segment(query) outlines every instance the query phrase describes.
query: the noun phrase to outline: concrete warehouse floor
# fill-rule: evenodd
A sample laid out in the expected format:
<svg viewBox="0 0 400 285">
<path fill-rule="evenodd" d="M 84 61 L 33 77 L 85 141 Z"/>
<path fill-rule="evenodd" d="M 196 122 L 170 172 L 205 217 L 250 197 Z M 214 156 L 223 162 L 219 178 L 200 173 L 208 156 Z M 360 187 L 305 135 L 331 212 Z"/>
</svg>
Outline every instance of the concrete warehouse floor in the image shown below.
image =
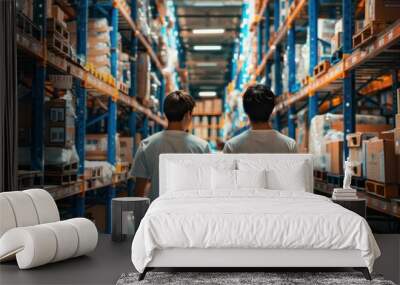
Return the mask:
<svg viewBox="0 0 400 285">
<path fill-rule="evenodd" d="M 0 285 L 23 284 L 109 284 L 115 284 L 122 273 L 135 271 L 130 259 L 131 241 L 127 241 L 119 243 L 112 242 L 110 236 L 103 234 L 99 236 L 99 242 L 96 250 L 89 255 L 52 264 L 47 265 L 29 270 L 19 270 L 15 262 L 10 262 L 0 265 Z M 400 235 L 375 235 L 377 241 L 382 252 L 382 256 L 376 261 L 374 271 L 384 275 L 385 279 L 391 280 L 398 284 L 400 283 Z"/>
</svg>

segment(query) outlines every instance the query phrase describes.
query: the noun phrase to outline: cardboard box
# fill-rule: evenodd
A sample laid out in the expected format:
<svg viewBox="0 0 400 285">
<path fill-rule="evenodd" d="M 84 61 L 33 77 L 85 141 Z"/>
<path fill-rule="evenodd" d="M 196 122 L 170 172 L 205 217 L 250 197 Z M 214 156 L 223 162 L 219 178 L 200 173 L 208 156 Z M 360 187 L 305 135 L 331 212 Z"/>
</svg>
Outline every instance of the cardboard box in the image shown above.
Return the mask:
<svg viewBox="0 0 400 285">
<path fill-rule="evenodd" d="M 396 128 L 394 132 L 394 137 L 395 153 L 396 155 L 400 155 L 400 128 Z M 397 159 L 400 160 L 400 158 Z"/>
<path fill-rule="evenodd" d="M 299 154 L 300 153 L 308 153 L 308 139 L 309 137 L 308 128 L 301 128 L 297 127 L 296 130 L 296 140 Z"/>
<path fill-rule="evenodd" d="M 70 107 L 68 101 L 61 99 L 54 99 L 45 103 L 46 113 L 46 138 L 45 145 L 48 147 L 61 147 L 70 148 L 75 145 L 75 119 L 74 115 L 69 113 Z"/>
<path fill-rule="evenodd" d="M 213 109 L 212 114 L 217 115 L 223 114 L 222 113 L 222 100 L 220 99 L 214 99 L 213 102 Z"/>
<path fill-rule="evenodd" d="M 340 49 L 342 45 L 342 32 L 337 32 L 339 33 L 335 33 L 333 37 L 331 39 L 331 49 L 332 53 Z"/>
<path fill-rule="evenodd" d="M 328 156 L 327 171 L 333 174 L 339 175 L 343 174 L 343 141 L 331 141 L 326 143 L 326 151 Z"/>
<path fill-rule="evenodd" d="M 367 141 L 366 148 L 367 148 L 366 153 L 366 178 L 370 180 L 388 184 L 393 183 L 397 183 L 400 178 L 400 170 L 398 158 L 395 156 L 394 147 L 394 140 L 387 140 L 376 138 Z"/>
<path fill-rule="evenodd" d="M 396 0 L 365 0 L 365 25 L 367 25 L 373 21 L 391 22 L 395 21 L 399 19 L 400 11 L 400 1 Z"/>
<path fill-rule="evenodd" d="M 60 22 L 64 23 L 64 17 L 65 15 L 62 9 L 57 5 L 53 5 L 51 11 L 51 18 L 53 18 Z M 48 18 L 50 18 L 49 15 Z"/>
<path fill-rule="evenodd" d="M 346 138 L 347 140 L 347 146 L 350 148 L 361 148 L 362 144 L 362 141 L 367 140 L 378 135 L 378 133 L 372 132 L 373 133 L 359 132 L 355 132 L 357 133 L 348 134 Z"/>
<path fill-rule="evenodd" d="M 358 124 L 357 123 L 355 132 L 376 133 L 377 133 L 390 130 L 394 127 L 388 124 L 382 124 L 376 125 L 378 124 Z M 344 130 L 343 121 L 339 120 L 341 121 L 336 121 L 331 123 L 331 128 L 335 130 L 342 131 Z"/>
<path fill-rule="evenodd" d="M 86 158 L 87 160 L 98 161 L 104 161 L 108 160 L 108 135 L 106 134 L 87 134 L 86 137 L 86 144 L 85 148 L 86 152 Z M 116 147 L 116 161 L 118 161 L 120 156 L 120 148 L 119 137 L 117 134 L 115 139 L 116 141 L 115 145 Z"/>
<path fill-rule="evenodd" d="M 120 144 L 120 160 L 123 162 L 127 162 L 132 163 L 133 161 L 134 156 L 133 151 L 133 146 L 134 140 L 133 142 L 133 137 L 121 137 L 119 138 Z"/>
<path fill-rule="evenodd" d="M 349 151 L 349 156 L 354 166 L 353 167 L 354 176 L 361 177 L 365 175 L 366 171 L 365 163 L 366 159 L 365 157 L 366 153 L 365 151 L 366 145 L 364 140 L 361 147 L 357 148 L 350 148 Z"/>
<path fill-rule="evenodd" d="M 204 113 L 207 114 L 212 114 L 213 110 L 213 100 L 204 100 Z"/>
<path fill-rule="evenodd" d="M 396 128 L 400 128 L 400 113 L 398 114 L 396 114 L 395 117 L 395 124 Z"/>
<path fill-rule="evenodd" d="M 146 53 L 148 52 L 139 52 L 137 58 L 137 97 L 142 98 L 148 98 L 150 94 L 150 56 Z"/>
<path fill-rule="evenodd" d="M 53 0 L 47 0 L 46 3 L 46 10 L 47 18 L 52 18 L 52 14 Z"/>
</svg>

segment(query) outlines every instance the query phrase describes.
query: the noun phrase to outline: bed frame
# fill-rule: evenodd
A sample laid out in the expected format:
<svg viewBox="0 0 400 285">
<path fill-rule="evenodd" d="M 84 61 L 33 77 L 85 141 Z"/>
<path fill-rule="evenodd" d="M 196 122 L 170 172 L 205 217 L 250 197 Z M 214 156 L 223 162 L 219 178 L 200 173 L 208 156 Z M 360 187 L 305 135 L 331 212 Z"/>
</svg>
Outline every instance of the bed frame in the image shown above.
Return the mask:
<svg viewBox="0 0 400 285">
<path fill-rule="evenodd" d="M 178 248 L 170 248 L 172 249 L 156 250 L 154 253 L 153 259 L 139 276 L 139 280 L 144 280 L 146 273 L 156 268 L 205 268 L 209 269 L 224 268 L 234 269 L 236 271 L 244 271 L 256 268 L 258 269 L 269 268 L 284 268 L 290 270 L 290 268 L 331 268 L 353 268 L 354 270 L 361 271 L 367 280 L 372 279 L 359 250 L 336 250 L 314 249 L 236 249 L 238 248 L 216 249 L 212 248 L 208 249 Z"/>
<path fill-rule="evenodd" d="M 298 268 L 324 268 L 328 269 L 341 268 L 352 268 L 363 273 L 364 277 L 368 280 L 372 279 L 359 250 L 301 249 L 260 249 L 238 248 L 209 248 L 205 249 L 187 248 L 156 249 L 152 260 L 139 276 L 139 280 L 143 280 L 148 271 L 158 268 L 184 268 L 188 269 L 195 268 L 213 269 L 220 268 L 229 268 L 235 271 L 244 271 L 252 269 L 279 268 L 291 269 Z M 194 159 L 209 164 L 223 157 L 225 159 L 232 159 L 249 158 L 250 154 L 211 155 L 203 154 L 201 156 L 194 154 L 162 154 L 160 157 L 160 194 L 167 190 L 164 189 L 168 178 L 167 171 L 168 167 L 166 163 L 170 160 L 181 159 Z M 306 191 L 313 193 L 313 167 L 312 156 L 308 154 L 292 154 L 289 159 L 306 161 L 307 184 Z M 257 159 L 288 159 L 289 155 L 279 154 L 257 154 Z"/>
</svg>

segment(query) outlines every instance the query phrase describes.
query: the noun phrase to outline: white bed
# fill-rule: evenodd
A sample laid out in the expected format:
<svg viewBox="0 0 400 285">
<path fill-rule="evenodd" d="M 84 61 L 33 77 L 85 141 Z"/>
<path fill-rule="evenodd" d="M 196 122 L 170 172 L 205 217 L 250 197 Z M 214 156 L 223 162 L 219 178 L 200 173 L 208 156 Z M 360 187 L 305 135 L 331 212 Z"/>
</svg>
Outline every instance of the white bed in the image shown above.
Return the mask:
<svg viewBox="0 0 400 285">
<path fill-rule="evenodd" d="M 141 223 L 132 243 L 132 261 L 137 270 L 142 273 L 139 279 L 143 279 L 147 270 L 157 267 L 248 267 L 352 267 L 361 269 L 367 279 L 372 269 L 374 261 L 381 254 L 366 220 L 358 215 L 332 202 L 328 198 L 313 194 L 313 170 L 311 155 L 251 154 L 229 155 L 165 154 L 160 156 L 160 197 L 153 202 Z"/>
</svg>

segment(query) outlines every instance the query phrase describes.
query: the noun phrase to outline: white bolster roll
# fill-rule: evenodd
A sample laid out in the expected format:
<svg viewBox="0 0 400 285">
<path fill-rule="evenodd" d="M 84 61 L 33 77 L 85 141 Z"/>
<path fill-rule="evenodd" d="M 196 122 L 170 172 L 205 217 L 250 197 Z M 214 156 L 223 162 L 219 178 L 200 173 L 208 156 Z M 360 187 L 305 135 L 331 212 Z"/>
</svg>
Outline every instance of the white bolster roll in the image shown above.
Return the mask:
<svg viewBox="0 0 400 285">
<path fill-rule="evenodd" d="M 39 224 L 37 212 L 32 200 L 29 195 L 21 191 L 12 191 L 10 192 L 3 192 L 2 195 L 9 201 L 14 213 L 17 227 L 23 227 L 35 225 Z"/>
<path fill-rule="evenodd" d="M 41 189 L 30 189 L 23 192 L 30 196 L 35 206 L 39 221 L 39 225 L 40 224 L 55 222 L 60 220 L 58 209 L 55 202 L 53 198 L 48 191 Z"/>
<path fill-rule="evenodd" d="M 0 194 L 0 238 L 6 232 L 11 229 L 16 227 L 16 221 L 14 213 L 10 203 L 7 198 L 2 196 L 2 194 Z"/>
<path fill-rule="evenodd" d="M 78 249 L 78 234 L 74 227 L 71 224 L 64 221 L 60 221 L 62 222 L 57 222 L 45 224 L 41 225 L 52 230 L 56 237 L 57 247 L 55 256 L 51 262 L 56 262 L 73 257 Z"/>
<path fill-rule="evenodd" d="M 88 253 L 92 251 L 96 248 L 98 240 L 98 234 L 97 229 L 93 222 L 87 219 L 83 218 L 75 218 L 64 221 L 74 226 L 78 234 L 78 248 L 74 256 L 75 257 Z"/>
<path fill-rule="evenodd" d="M 15 228 L 5 233 L 0 240 L 0 251 L 1 257 L 5 257 L 8 255 L 16 253 L 17 262 L 20 269 L 27 269 L 46 264 L 52 261 L 56 253 L 57 244 L 55 235 L 52 230 L 41 225 L 35 226 Z"/>
</svg>

